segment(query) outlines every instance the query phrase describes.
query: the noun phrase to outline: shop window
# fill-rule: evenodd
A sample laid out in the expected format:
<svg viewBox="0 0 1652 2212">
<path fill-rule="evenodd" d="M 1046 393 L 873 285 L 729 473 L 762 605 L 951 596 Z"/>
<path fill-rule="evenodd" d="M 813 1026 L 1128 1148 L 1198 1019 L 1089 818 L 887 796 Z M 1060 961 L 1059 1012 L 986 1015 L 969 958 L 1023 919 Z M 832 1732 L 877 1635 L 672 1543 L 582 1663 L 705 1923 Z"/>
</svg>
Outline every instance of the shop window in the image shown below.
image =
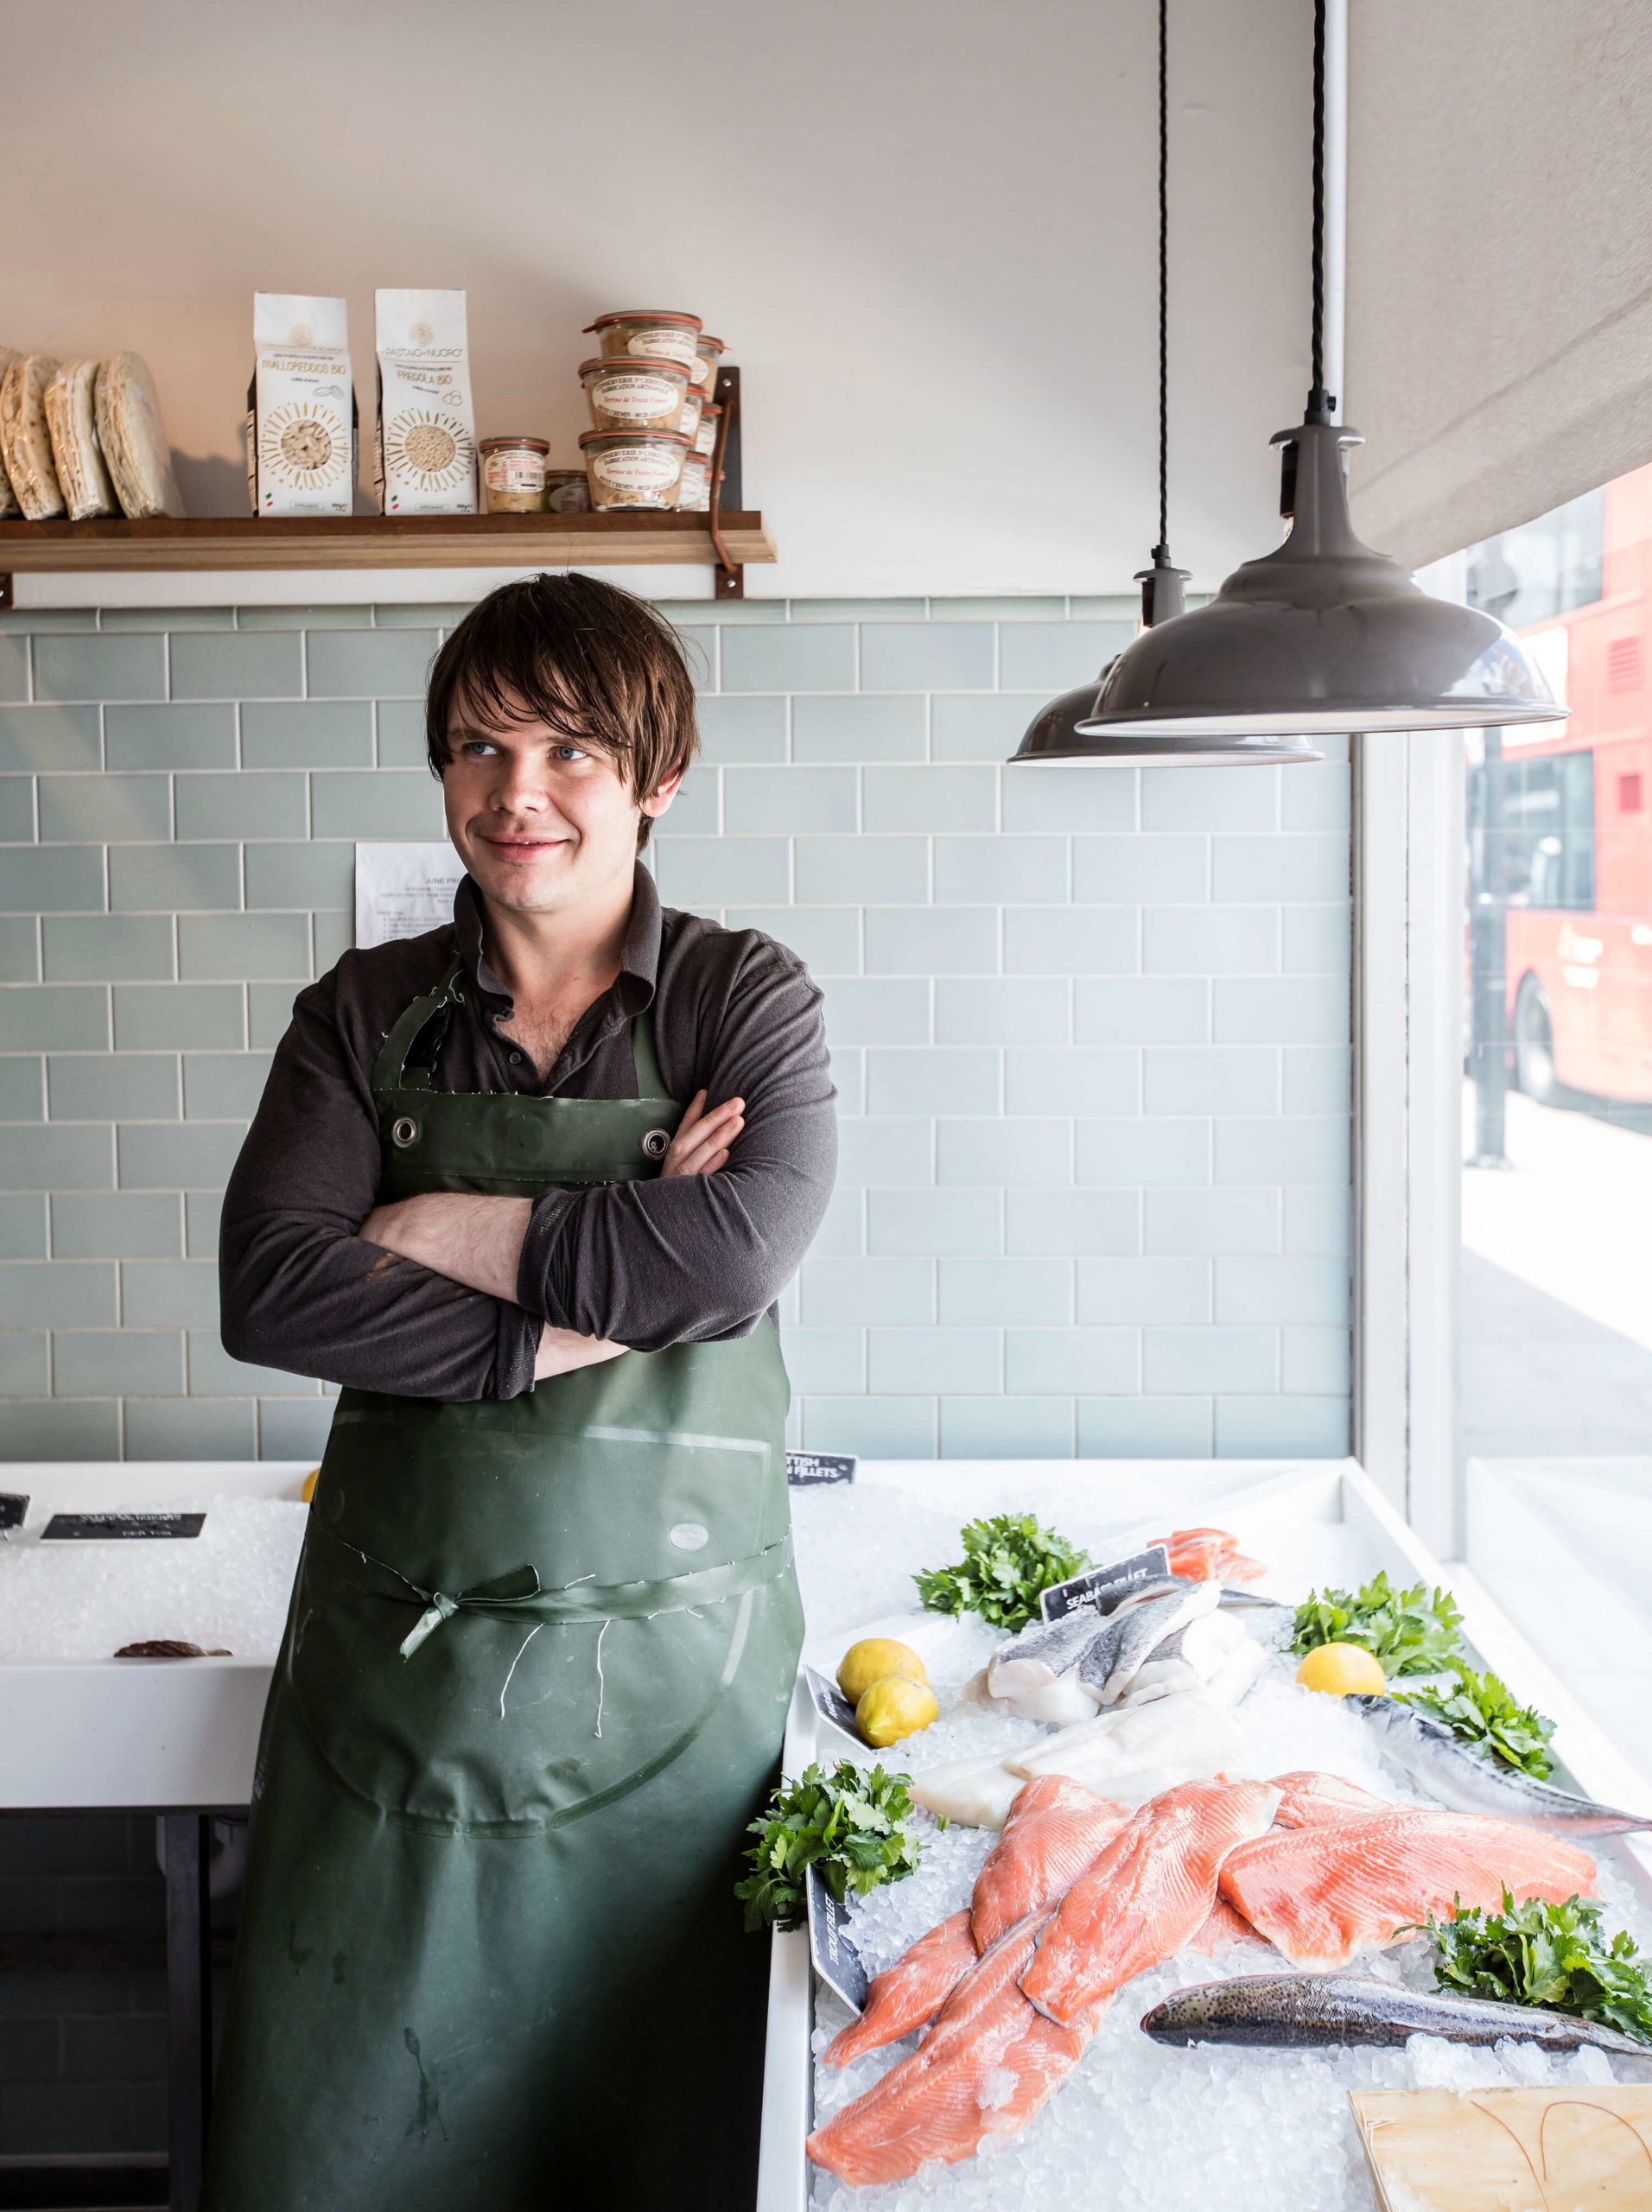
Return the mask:
<svg viewBox="0 0 1652 2212">
<path fill-rule="evenodd" d="M 1570 721 L 1529 730 L 1476 733 L 1465 747 L 1467 1021 L 1461 1223 L 1458 1422 L 1467 1562 L 1580 1700 L 1652 1780 L 1652 828 L 1644 798 L 1652 767 L 1652 721 L 1644 690 L 1646 611 L 1652 604 L 1652 467 L 1440 565 L 1457 591 L 1531 637 L 1545 669 L 1563 674 Z"/>
</svg>

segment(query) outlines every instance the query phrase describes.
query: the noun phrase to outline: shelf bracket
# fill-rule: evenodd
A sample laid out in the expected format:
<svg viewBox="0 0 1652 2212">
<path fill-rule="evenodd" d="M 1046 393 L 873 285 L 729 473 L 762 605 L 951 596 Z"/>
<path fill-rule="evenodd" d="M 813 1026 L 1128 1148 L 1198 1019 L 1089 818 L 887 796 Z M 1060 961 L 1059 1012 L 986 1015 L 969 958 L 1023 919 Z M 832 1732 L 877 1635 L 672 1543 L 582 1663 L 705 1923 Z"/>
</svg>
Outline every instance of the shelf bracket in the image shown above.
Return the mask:
<svg viewBox="0 0 1652 2212">
<path fill-rule="evenodd" d="M 743 499 L 740 423 L 740 372 L 737 367 L 720 368 L 715 386 L 716 403 L 722 408 L 709 473 L 709 531 L 718 558 L 713 594 L 719 601 L 744 599 L 744 565 L 731 558 L 720 527 L 720 511 L 739 512 Z"/>
</svg>

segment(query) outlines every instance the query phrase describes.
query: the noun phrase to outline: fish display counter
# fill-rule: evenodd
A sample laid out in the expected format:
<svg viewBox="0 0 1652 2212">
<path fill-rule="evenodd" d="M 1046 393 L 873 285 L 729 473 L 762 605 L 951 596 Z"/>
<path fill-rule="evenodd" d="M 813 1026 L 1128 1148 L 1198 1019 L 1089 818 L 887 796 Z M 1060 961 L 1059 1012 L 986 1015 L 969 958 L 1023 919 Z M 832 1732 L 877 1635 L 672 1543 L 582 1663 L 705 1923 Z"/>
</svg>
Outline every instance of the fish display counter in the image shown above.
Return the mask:
<svg viewBox="0 0 1652 2212">
<path fill-rule="evenodd" d="M 793 1499 L 808 1635 L 786 1741 L 785 1775 L 879 1769 L 871 1814 L 895 1819 L 902 1849 L 836 1905 L 811 1877 L 813 1923 L 773 1933 L 759 2212 L 952 2212 L 952 2208 L 1366 2212 L 1380 2205 L 1359 2113 L 1392 2092 L 1551 2092 L 1606 2101 L 1651 2079 L 1652 1789 L 1599 1733 L 1467 1573 L 1439 1566 L 1352 1462 L 1202 1471 L 1082 1465 L 863 1466 L 855 1484 Z M 960 1522 L 982 1514 L 1026 1516 L 1095 1560 L 1012 1627 L 983 1618 L 959 1568 Z M 1608 1985 L 1564 2003 L 1489 1978 L 1484 1953 L 1525 1914 L 1538 1934 L 1569 1927 Z M 1380 1636 L 1333 1602 L 1388 1576 Z M 890 1675 L 852 1705 L 859 1654 Z"/>
</svg>

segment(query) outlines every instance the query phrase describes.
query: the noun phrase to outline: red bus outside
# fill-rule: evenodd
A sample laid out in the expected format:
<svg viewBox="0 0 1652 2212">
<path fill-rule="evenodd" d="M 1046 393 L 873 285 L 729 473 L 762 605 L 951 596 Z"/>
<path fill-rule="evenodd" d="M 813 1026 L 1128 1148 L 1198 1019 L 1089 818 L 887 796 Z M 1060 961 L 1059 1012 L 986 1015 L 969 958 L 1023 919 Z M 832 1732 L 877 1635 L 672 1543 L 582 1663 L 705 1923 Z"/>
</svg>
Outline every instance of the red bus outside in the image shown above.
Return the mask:
<svg viewBox="0 0 1652 2212">
<path fill-rule="evenodd" d="M 1528 528 L 1471 550 L 1467 597 L 1500 615 L 1528 640 L 1573 712 L 1567 723 L 1476 735 L 1470 752 L 1468 806 L 1471 915 L 1503 913 L 1503 1027 L 1514 1082 L 1540 1103 L 1560 1103 L 1569 1091 L 1623 1103 L 1652 1103 L 1652 723 L 1646 683 L 1652 584 L 1652 467 L 1643 467 Z M 1493 974 L 1489 1008 L 1494 1018 L 1498 996 Z"/>
</svg>

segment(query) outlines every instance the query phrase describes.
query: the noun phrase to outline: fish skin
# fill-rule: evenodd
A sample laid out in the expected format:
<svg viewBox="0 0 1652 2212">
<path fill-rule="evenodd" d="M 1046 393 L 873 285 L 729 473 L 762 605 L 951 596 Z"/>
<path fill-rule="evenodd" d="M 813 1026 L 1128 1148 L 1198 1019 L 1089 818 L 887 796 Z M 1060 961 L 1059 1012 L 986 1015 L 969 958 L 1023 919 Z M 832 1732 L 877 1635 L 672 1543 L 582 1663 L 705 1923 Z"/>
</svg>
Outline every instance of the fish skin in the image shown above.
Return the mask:
<svg viewBox="0 0 1652 2212">
<path fill-rule="evenodd" d="M 972 1897 L 970 1923 L 977 1951 L 982 1954 L 1019 1922 L 1054 1904 L 1132 1817 L 1128 1808 L 1101 1796 L 1064 1776 L 1052 1775 L 1026 1783 L 1016 1798 L 996 1844 L 976 1878 Z"/>
<path fill-rule="evenodd" d="M 1652 1829 L 1652 1816 L 1638 1816 L 1594 1802 L 1489 1759 L 1464 1742 L 1445 1724 L 1381 1694 L 1354 1694 L 1344 1701 L 1363 1712 L 1387 1752 L 1422 1788 L 1455 1810 L 1519 1821 L 1562 1836 L 1612 1835 Z"/>
<path fill-rule="evenodd" d="M 1403 2044 L 1412 2034 L 1431 2035 L 1456 2043 L 1487 2046 L 1506 2039 L 1534 2043 L 1548 2053 L 1566 2053 L 1585 2046 L 1652 2063 L 1652 2049 L 1598 2023 L 1547 2011 L 1443 1992 L 1422 1992 L 1366 1977 L 1331 1974 L 1238 1977 L 1179 1991 L 1142 2017 L 1142 2031 L 1159 2043 L 1185 2047 L 1204 2044 L 1295 2048 Z"/>
<path fill-rule="evenodd" d="M 1216 1611 L 1220 1600 L 1220 1589 L 1213 1584 L 1193 1584 L 1119 1611 L 1110 1617 L 1104 1630 L 1087 1649 L 1079 1663 L 1079 1682 L 1097 1694 L 1103 1707 L 1117 1701 L 1139 1669 L 1152 1656 L 1157 1647 L 1204 1613 Z"/>
<path fill-rule="evenodd" d="M 1391 1802 L 1379 1797 L 1340 1777 L 1317 1770 L 1295 1770 L 1271 1777 L 1283 1796 L 1275 1816 L 1276 1827 L 1299 1828 L 1331 1825 L 1395 1809 Z"/>
<path fill-rule="evenodd" d="M 1232 1850 L 1267 1833 L 1280 1793 L 1267 1783 L 1195 1783 L 1178 1784 L 1145 1805 L 1070 1890 L 1039 1936 L 1035 1953 L 1020 1978 L 1020 1988 L 1039 2011 L 1062 2024 L 1071 2025 L 1093 2008 L 1106 2004 L 1126 1980 L 1172 1956 L 1204 1928 L 1216 1902 L 1219 1872 Z"/>
<path fill-rule="evenodd" d="M 915 2052 L 892 2068 L 876 2084 L 810 2136 L 805 2146 L 810 2159 L 855 2188 L 909 2178 L 931 2159 L 955 2163 L 974 2155 L 988 2135 L 1011 2135 L 1026 2126 L 1080 2057 L 1100 2016 L 1064 2028 L 1039 2015 L 1017 1987 L 1017 1978 L 1031 1954 L 1045 1916 L 1033 1915 L 1005 1935 L 959 1983 Z M 1000 2103 L 994 2092 L 1007 2082 L 1008 2097 Z"/>
<path fill-rule="evenodd" d="M 1496 1818 L 1402 1806 L 1379 1815 L 1318 1827 L 1279 1829 L 1236 1850 L 1221 1867 L 1220 1891 L 1293 1966 L 1308 1972 L 1335 1972 L 1361 1952 L 1387 1948 L 1430 1912 L 1447 1912 L 1458 1895 L 1465 1906 L 1499 1910 L 1505 1886 L 1519 1900 L 1538 1896 L 1553 1904 L 1593 1892 L 1597 1870 L 1588 1855 L 1564 1840 Z"/>
<path fill-rule="evenodd" d="M 823 2055 L 823 2063 L 839 2069 L 874 2050 L 898 2040 L 927 2023 L 943 2005 L 959 1980 L 975 1964 L 978 1955 L 971 1928 L 971 1914 L 967 1907 L 917 1939 L 899 1960 L 872 1980 L 862 2014 L 836 2037 Z"/>
</svg>

